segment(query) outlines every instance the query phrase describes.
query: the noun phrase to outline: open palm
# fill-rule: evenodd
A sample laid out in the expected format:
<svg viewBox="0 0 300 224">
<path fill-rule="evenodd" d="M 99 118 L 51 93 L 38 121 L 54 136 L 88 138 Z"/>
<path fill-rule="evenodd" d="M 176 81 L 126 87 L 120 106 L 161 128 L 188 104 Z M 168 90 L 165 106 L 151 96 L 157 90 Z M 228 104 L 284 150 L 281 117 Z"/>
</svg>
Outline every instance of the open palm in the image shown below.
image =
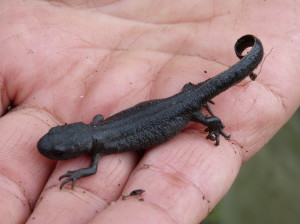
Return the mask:
<svg viewBox="0 0 300 224">
<path fill-rule="evenodd" d="M 7 107 L 13 104 L 17 106 L 0 118 L 0 193 L 1 201 L 0 215 L 4 223 L 60 223 L 197 223 L 204 219 L 229 189 L 235 178 L 242 163 L 255 154 L 289 118 L 299 105 L 300 97 L 298 71 L 299 52 L 299 21 L 291 9 L 300 6 L 286 4 L 282 6 L 266 1 L 223 1 L 217 5 L 210 1 L 205 2 L 197 0 L 173 2 L 168 0 L 158 1 L 98 1 L 94 0 L 36 1 L 13 0 L 0 2 L 0 66 L 1 114 L 5 113 Z M 258 36 L 264 44 L 266 54 L 272 51 L 265 61 L 256 82 L 246 80 L 215 98 L 214 113 L 221 118 L 226 127 L 225 131 L 233 136 L 228 141 L 223 138 L 218 148 L 203 135 L 204 126 L 192 123 L 180 134 L 166 143 L 147 151 L 142 158 L 132 152 L 107 156 L 100 159 L 97 174 L 78 180 L 74 191 L 68 186 L 60 190 L 58 177 L 68 171 L 88 166 L 91 159 L 87 156 L 57 163 L 40 155 L 36 148 L 37 140 L 53 126 L 79 121 L 89 123 L 96 114 L 102 114 L 106 117 L 145 100 L 167 97 L 176 93 L 188 82 L 197 83 L 215 75 L 237 62 L 233 49 L 236 39 L 248 33 Z M 119 200 L 121 194 L 127 194 L 134 189 L 144 189 L 143 202 L 133 198 Z M 276 16 L 279 21 L 268 20 Z"/>
</svg>

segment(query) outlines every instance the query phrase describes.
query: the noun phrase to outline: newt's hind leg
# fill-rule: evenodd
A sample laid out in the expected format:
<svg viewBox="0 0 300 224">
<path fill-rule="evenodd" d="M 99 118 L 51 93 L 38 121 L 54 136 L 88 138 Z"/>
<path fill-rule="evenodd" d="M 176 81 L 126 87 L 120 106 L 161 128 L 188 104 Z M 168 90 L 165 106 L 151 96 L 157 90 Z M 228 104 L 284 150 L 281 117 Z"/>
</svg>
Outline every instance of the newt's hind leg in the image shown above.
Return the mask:
<svg viewBox="0 0 300 224">
<path fill-rule="evenodd" d="M 205 103 L 204 105 L 203 103 L 202 109 L 204 107 L 209 113 L 211 116 L 215 116 L 211 109 L 210 108 L 208 104 L 209 103 Z M 208 102 L 214 105 L 215 103 L 211 100 L 208 101 Z"/>
<path fill-rule="evenodd" d="M 197 84 L 193 84 L 190 82 L 184 85 L 182 89 L 182 93 L 183 92 L 194 90 L 197 88 L 199 88 L 210 80 L 211 78 L 203 82 L 201 82 Z M 208 105 L 208 103 L 215 104 L 212 100 L 208 100 L 206 104 L 205 102 L 202 106 L 202 108 L 204 107 L 209 113 L 210 115 L 214 116 L 213 112 L 212 111 Z"/>
<path fill-rule="evenodd" d="M 182 92 L 193 90 L 197 88 L 199 88 L 203 85 L 207 83 L 207 82 L 211 80 L 211 78 L 210 78 L 206 80 L 197 84 L 193 84 L 190 82 L 184 85 L 182 89 Z"/>
<path fill-rule="evenodd" d="M 192 121 L 203 124 L 204 125 L 208 127 L 204 130 L 209 133 L 208 134 L 206 138 L 212 141 L 216 141 L 215 145 L 219 145 L 220 140 L 219 136 L 221 135 L 226 138 L 230 138 L 230 135 L 226 134 L 223 130 L 225 126 L 224 125 L 221 120 L 212 113 L 210 109 L 207 105 L 202 106 L 205 107 L 211 115 L 212 116 L 206 116 L 200 111 L 194 112 L 193 114 Z M 206 108 L 208 107 L 209 109 Z"/>
</svg>

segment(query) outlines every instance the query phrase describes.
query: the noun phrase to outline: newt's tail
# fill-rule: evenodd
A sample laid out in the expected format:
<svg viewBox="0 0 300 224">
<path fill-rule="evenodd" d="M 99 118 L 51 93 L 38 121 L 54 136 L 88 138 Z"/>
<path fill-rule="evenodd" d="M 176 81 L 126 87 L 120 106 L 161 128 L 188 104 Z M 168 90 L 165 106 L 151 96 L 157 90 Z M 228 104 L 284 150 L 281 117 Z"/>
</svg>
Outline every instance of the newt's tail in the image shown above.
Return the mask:
<svg viewBox="0 0 300 224">
<path fill-rule="evenodd" d="M 238 39 L 234 47 L 236 55 L 241 60 L 235 64 L 225 71 L 214 77 L 210 79 L 206 82 L 199 86 L 199 92 L 204 93 L 205 91 L 205 99 L 200 99 L 206 102 L 206 101 L 211 99 L 232 86 L 238 83 L 248 76 L 253 80 L 257 77 L 252 71 L 259 65 L 263 58 L 264 52 L 262 44 L 260 40 L 256 37 L 252 35 L 245 35 Z M 252 47 L 250 51 L 244 56 L 242 54 L 248 47 Z"/>
</svg>

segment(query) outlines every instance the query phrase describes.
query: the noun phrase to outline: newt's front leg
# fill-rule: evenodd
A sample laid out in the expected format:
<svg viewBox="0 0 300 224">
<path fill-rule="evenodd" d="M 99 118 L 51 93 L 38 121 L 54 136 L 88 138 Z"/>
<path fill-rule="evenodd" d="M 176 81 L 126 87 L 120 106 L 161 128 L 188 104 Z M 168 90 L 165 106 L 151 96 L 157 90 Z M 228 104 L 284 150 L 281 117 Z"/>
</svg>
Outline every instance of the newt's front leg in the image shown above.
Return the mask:
<svg viewBox="0 0 300 224">
<path fill-rule="evenodd" d="M 86 168 L 82 168 L 77 170 L 71 171 L 69 171 L 65 174 L 59 177 L 59 181 L 60 180 L 63 178 L 68 177 L 61 183 L 60 188 L 61 190 L 65 184 L 71 181 L 72 181 L 72 183 L 71 188 L 73 189 L 77 180 L 78 179 L 83 177 L 92 175 L 96 173 L 99 159 L 102 154 L 98 153 L 97 153 L 93 155 L 92 154 L 92 159 L 90 167 Z"/>
</svg>

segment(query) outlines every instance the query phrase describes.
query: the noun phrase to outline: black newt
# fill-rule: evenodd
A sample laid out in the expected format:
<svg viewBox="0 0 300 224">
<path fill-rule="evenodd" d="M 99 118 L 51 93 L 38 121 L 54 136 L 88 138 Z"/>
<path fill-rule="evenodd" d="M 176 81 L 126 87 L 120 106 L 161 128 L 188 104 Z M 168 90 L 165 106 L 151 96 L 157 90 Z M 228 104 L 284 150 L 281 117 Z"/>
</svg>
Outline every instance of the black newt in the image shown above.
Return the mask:
<svg viewBox="0 0 300 224">
<path fill-rule="evenodd" d="M 68 124 L 51 128 L 37 143 L 37 147 L 40 153 L 46 157 L 55 160 L 65 160 L 77 157 L 83 154 L 88 154 L 92 157 L 90 167 L 67 172 L 58 179 L 67 178 L 60 184 L 60 190 L 67 183 L 72 181 L 72 189 L 79 178 L 95 174 L 97 170 L 98 161 L 101 156 L 106 155 L 146 149 L 163 143 L 175 136 L 186 126 L 189 121 L 200 123 L 206 126 L 207 138 L 219 145 L 219 136 L 221 135 L 226 138 L 231 137 L 223 131 L 224 126 L 220 119 L 214 115 L 207 103 L 212 103 L 211 99 L 239 82 L 248 76 L 253 80 L 257 77 L 252 71 L 259 65 L 263 57 L 263 47 L 261 41 L 253 35 L 246 35 L 238 39 L 235 45 L 235 52 L 240 61 L 225 71 L 218 75 L 196 85 L 189 83 L 184 86 L 181 92 L 170 97 L 162 99 L 158 99 L 142 102 L 134 106 L 109 117 L 105 120 L 102 115 L 96 115 L 90 124 L 86 124 L 82 122 Z M 252 47 L 250 51 L 244 56 L 242 54 L 247 47 Z M 209 116 L 204 115 L 202 112 L 203 107 L 208 110 Z"/>
</svg>

